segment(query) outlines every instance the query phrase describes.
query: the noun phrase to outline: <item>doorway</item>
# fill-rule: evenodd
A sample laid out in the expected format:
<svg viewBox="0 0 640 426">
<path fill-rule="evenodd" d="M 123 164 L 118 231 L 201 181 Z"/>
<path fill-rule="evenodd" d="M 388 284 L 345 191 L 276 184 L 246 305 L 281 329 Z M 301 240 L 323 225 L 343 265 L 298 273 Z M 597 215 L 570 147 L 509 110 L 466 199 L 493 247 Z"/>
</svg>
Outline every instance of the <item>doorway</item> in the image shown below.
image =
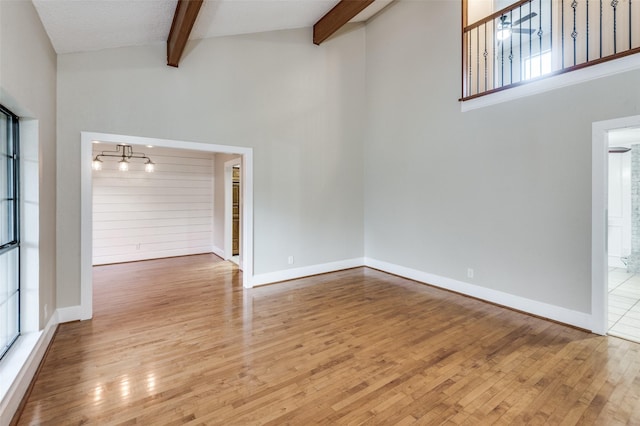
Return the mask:
<svg viewBox="0 0 640 426">
<path fill-rule="evenodd" d="M 240 157 L 224 162 L 225 170 L 225 226 L 224 230 L 225 238 L 224 248 L 225 258 L 237 264 L 242 271 L 243 268 L 243 246 L 242 242 L 243 226 L 243 203 L 242 178 L 243 174 L 242 165 L 242 159 Z"/>
<path fill-rule="evenodd" d="M 600 334 L 606 334 L 640 342 L 640 213 L 632 213 L 640 210 L 640 116 L 593 123 L 592 182 L 592 309 L 593 331 Z"/>
<path fill-rule="evenodd" d="M 152 138 L 89 132 L 81 132 L 81 197 L 80 226 L 81 230 L 80 243 L 80 306 L 72 307 L 73 311 L 68 313 L 69 317 L 84 320 L 92 318 L 93 314 L 92 243 L 93 221 L 92 194 L 92 141 L 101 141 L 108 144 L 152 145 L 156 147 L 171 148 L 229 154 L 234 154 L 238 156 L 243 168 L 241 190 L 242 201 L 241 206 L 241 239 L 240 243 L 241 257 L 240 261 L 243 265 L 243 286 L 250 289 L 253 285 L 253 185 L 253 148 Z"/>
<path fill-rule="evenodd" d="M 608 292 L 607 303 L 608 312 L 607 319 L 608 334 L 640 342 L 640 213 L 640 198 L 631 196 L 640 192 L 640 128 L 625 128 L 608 131 L 608 186 L 607 243 L 608 264 L 607 285 Z"/>
</svg>

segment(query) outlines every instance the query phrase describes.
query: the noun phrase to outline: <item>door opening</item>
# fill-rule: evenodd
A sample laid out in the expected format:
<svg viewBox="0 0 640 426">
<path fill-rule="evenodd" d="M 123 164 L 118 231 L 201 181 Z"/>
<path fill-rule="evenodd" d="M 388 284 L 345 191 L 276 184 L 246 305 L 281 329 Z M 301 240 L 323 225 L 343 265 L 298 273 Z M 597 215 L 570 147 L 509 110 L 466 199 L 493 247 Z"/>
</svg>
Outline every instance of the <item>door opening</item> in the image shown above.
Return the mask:
<svg viewBox="0 0 640 426">
<path fill-rule="evenodd" d="M 242 178 L 243 174 L 241 157 L 225 162 L 225 246 L 224 250 L 225 254 L 225 259 L 234 262 L 242 269 L 243 265 L 242 227 L 243 219 L 243 205 Z"/>
<path fill-rule="evenodd" d="M 640 342 L 640 213 L 633 214 L 633 209 L 640 210 L 640 116 L 630 117 L 593 123 L 592 180 L 592 331 L 599 334 L 608 334 Z M 638 235 L 634 242 L 634 233 Z"/>
<path fill-rule="evenodd" d="M 240 166 L 234 166 L 232 170 L 232 256 L 239 256 L 240 226 Z"/>
<path fill-rule="evenodd" d="M 625 128 L 608 131 L 608 165 L 607 262 L 607 326 L 608 334 L 640 342 L 640 198 L 631 194 L 640 195 L 640 128 Z"/>
<path fill-rule="evenodd" d="M 251 288 L 253 284 L 253 148 L 183 141 L 89 132 L 81 132 L 81 168 L 80 184 L 81 188 L 80 235 L 80 306 L 67 308 L 64 314 L 65 321 L 90 319 L 93 315 L 92 260 L 93 252 L 92 234 L 93 230 L 92 175 L 92 156 L 93 141 L 100 141 L 107 144 L 113 144 L 124 143 L 132 145 L 150 145 L 161 148 L 173 148 L 236 155 L 238 164 L 242 164 L 241 174 L 240 207 L 240 263 L 243 271 L 242 278 L 244 288 Z"/>
</svg>

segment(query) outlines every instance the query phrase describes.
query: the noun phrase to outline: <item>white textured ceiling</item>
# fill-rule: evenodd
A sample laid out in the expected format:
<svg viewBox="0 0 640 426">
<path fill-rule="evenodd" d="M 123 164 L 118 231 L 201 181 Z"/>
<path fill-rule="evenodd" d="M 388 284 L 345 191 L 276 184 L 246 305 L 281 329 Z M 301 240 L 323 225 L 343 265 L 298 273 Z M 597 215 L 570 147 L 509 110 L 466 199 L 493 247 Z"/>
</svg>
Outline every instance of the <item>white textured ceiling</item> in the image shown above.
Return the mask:
<svg viewBox="0 0 640 426">
<path fill-rule="evenodd" d="M 66 53 L 155 43 L 166 41 L 170 29 L 177 0 L 32 0 L 57 53 Z M 190 38 L 194 39 L 296 28 L 310 27 L 337 4 L 339 0 L 205 0 L 195 24 Z M 365 21 L 391 2 L 391 0 L 377 0 L 351 21 Z"/>
<path fill-rule="evenodd" d="M 56 52 L 65 53 L 134 45 L 143 45 L 166 40 L 176 6 L 178 0 L 33 0 L 34 4 Z"/>
</svg>

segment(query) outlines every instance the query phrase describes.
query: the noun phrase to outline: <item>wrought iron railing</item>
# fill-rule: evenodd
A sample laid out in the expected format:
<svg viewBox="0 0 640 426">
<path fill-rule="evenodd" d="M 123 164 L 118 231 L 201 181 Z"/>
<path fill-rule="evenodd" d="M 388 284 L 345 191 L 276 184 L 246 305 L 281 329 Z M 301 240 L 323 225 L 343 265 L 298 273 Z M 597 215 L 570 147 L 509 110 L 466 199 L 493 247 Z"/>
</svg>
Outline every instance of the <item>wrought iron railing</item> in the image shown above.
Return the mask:
<svg viewBox="0 0 640 426">
<path fill-rule="evenodd" d="M 632 4 L 633 0 L 521 0 L 463 28 L 463 71 L 462 100 L 470 99 L 523 84 L 533 80 L 577 69 L 640 52 L 640 5 Z"/>
</svg>

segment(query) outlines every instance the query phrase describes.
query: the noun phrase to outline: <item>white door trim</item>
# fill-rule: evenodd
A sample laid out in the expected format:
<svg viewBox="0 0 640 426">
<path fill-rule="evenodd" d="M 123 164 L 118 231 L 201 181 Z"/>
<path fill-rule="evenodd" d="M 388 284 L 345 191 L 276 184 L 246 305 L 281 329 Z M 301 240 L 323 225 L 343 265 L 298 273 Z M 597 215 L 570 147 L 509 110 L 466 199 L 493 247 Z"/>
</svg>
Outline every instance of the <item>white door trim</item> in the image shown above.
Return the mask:
<svg viewBox="0 0 640 426">
<path fill-rule="evenodd" d="M 592 269 L 592 331 L 597 334 L 606 335 L 608 328 L 608 283 L 607 223 L 608 205 L 608 131 L 624 128 L 640 127 L 640 115 L 592 123 Z"/>
<path fill-rule="evenodd" d="M 224 163 L 224 184 L 225 192 L 224 196 L 225 202 L 224 218 L 225 216 L 224 233 L 224 244 L 225 260 L 232 258 L 232 203 L 233 167 L 237 165 L 240 166 L 242 175 L 241 178 L 241 185 L 243 187 L 244 170 L 243 170 L 241 158 L 237 158 Z M 239 265 L 240 269 L 243 269 L 243 245 L 240 241 L 239 254 L 240 252 L 240 260 Z M 243 217 L 242 194 L 243 196 L 242 187 L 241 186 L 241 203 L 240 209 L 241 221 Z"/>
<path fill-rule="evenodd" d="M 81 277 L 81 319 L 91 319 L 93 310 L 92 301 L 92 172 L 91 164 L 92 158 L 92 141 L 96 140 L 107 143 L 125 143 L 135 145 L 151 145 L 160 147 L 195 150 L 209 152 L 241 155 L 242 159 L 243 175 L 242 189 L 243 193 L 243 252 L 244 258 L 243 285 L 246 289 L 252 287 L 253 269 L 253 148 L 173 140 L 90 132 L 81 132 Z"/>
</svg>

